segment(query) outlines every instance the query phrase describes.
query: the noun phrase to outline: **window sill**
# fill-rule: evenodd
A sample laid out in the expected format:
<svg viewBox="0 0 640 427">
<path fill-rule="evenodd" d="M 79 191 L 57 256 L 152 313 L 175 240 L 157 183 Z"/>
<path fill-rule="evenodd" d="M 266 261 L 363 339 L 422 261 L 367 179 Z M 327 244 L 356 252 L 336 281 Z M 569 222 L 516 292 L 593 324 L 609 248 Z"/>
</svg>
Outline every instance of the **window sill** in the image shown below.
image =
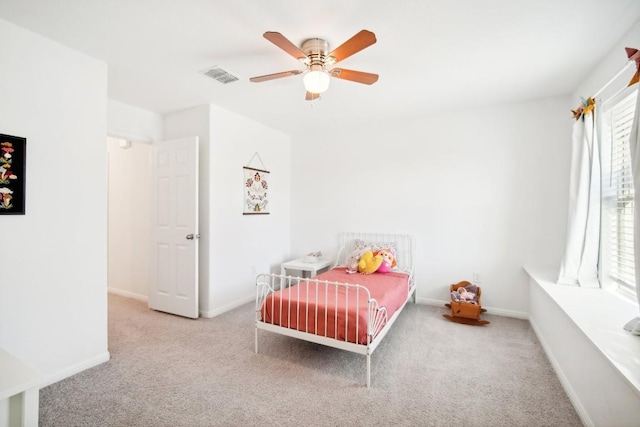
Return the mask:
<svg viewBox="0 0 640 427">
<path fill-rule="evenodd" d="M 583 288 L 575 286 L 559 285 L 555 283 L 557 272 L 549 269 L 541 269 L 525 267 L 527 273 L 553 300 L 584 334 L 588 339 L 636 391 L 640 396 L 640 336 L 634 335 L 623 329 L 624 325 L 639 314 L 638 305 L 626 298 L 612 291 L 596 288 Z"/>
</svg>

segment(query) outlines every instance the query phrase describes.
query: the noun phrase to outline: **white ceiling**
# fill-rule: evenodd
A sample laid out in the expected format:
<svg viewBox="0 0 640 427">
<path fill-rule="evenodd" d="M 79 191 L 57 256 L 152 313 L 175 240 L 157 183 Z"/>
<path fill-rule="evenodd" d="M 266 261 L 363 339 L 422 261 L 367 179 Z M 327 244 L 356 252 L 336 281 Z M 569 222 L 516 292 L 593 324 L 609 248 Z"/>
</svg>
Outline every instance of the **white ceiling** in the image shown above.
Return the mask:
<svg viewBox="0 0 640 427">
<path fill-rule="evenodd" d="M 375 120 L 569 94 L 584 77 L 588 71 L 640 17 L 640 0 L 333 0 L 311 1 L 287 0 L 0 0 L 0 17 L 106 62 L 109 68 L 108 98 L 162 114 L 211 102 L 287 133 L 329 131 L 343 123 Z M 381 79 L 371 86 L 335 79 L 320 101 L 306 102 L 301 75 L 260 83 L 249 83 L 249 77 L 302 68 L 299 62 L 261 36 L 266 31 L 278 31 L 298 46 L 306 38 L 318 37 L 326 39 L 334 49 L 363 28 L 376 33 L 377 43 L 339 63 L 340 67 L 379 74 Z M 199 74 L 216 64 L 241 79 L 226 86 Z"/>
</svg>

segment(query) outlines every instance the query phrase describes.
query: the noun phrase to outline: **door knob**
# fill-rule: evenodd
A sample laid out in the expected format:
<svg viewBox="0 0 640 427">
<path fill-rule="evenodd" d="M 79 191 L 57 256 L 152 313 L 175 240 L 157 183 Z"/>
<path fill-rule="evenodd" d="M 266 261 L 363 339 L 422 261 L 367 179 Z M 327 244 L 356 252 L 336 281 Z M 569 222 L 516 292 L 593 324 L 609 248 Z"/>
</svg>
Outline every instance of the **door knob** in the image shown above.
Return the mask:
<svg viewBox="0 0 640 427">
<path fill-rule="evenodd" d="M 198 234 L 196 235 L 192 234 L 188 234 L 186 237 L 187 240 L 192 240 L 197 239 L 201 236 Z"/>
</svg>

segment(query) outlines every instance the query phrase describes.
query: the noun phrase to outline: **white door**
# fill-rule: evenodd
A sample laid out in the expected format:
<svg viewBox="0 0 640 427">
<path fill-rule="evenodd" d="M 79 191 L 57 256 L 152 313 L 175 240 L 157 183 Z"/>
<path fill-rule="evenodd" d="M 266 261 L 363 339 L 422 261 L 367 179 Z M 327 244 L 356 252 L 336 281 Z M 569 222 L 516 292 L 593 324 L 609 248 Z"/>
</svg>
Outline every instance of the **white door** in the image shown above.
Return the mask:
<svg viewBox="0 0 640 427">
<path fill-rule="evenodd" d="M 149 308 L 191 318 L 198 318 L 198 137 L 192 137 L 152 144 L 152 212 L 151 289 L 149 295 Z"/>
</svg>

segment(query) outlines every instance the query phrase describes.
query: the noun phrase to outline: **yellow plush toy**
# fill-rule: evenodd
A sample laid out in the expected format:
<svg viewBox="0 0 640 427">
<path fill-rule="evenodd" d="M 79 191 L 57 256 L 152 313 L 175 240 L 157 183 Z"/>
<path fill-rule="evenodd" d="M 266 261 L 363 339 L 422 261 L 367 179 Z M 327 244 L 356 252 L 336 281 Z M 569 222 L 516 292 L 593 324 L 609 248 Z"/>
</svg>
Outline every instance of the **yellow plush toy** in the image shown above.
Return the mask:
<svg viewBox="0 0 640 427">
<path fill-rule="evenodd" d="M 358 263 L 358 271 L 362 274 L 370 274 L 376 272 L 382 263 L 384 259 L 383 255 L 380 254 L 375 256 L 372 251 L 367 251 L 362 254 Z"/>
</svg>

